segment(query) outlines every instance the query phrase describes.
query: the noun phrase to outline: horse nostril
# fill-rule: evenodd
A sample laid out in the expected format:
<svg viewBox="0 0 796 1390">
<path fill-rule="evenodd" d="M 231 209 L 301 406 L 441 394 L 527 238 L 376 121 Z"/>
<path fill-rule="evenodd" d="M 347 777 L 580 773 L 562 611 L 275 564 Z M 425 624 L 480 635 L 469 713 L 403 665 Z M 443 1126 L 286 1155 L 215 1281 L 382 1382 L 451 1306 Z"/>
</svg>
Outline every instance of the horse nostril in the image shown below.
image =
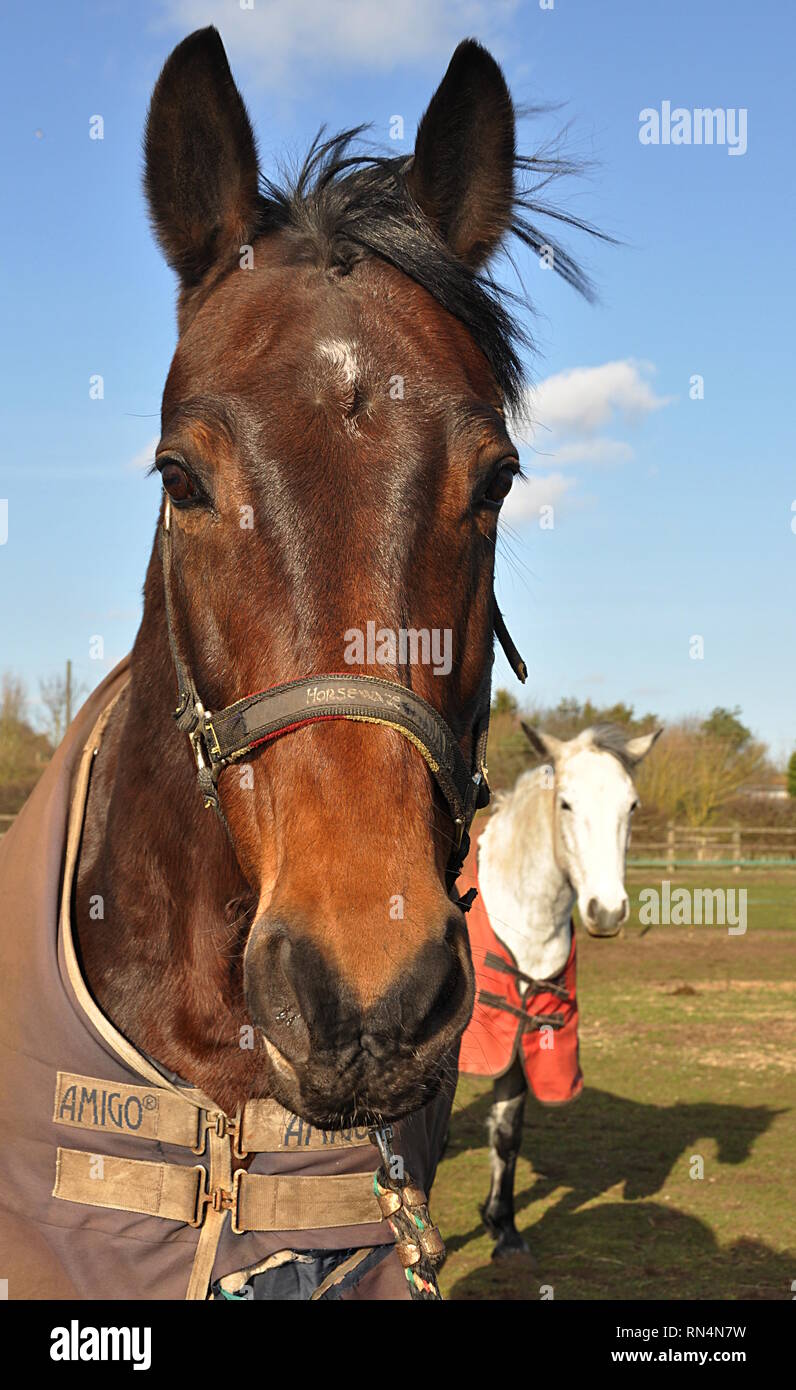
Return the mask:
<svg viewBox="0 0 796 1390">
<path fill-rule="evenodd" d="M 290 1027 L 301 1015 L 293 982 L 291 965 L 292 951 L 290 940 L 284 936 L 273 941 L 270 952 L 271 960 L 271 967 L 273 971 L 274 1000 L 279 1006 L 273 1016 L 274 1020 L 283 1027 Z"/>
<path fill-rule="evenodd" d="M 596 922 L 598 916 L 599 908 L 598 900 L 594 897 L 589 900 L 587 907 L 587 916 L 592 922 Z"/>
<path fill-rule="evenodd" d="M 282 924 L 256 923 L 251 935 L 244 966 L 246 1004 L 252 1021 L 291 1063 L 303 1061 L 309 1050 L 308 1028 L 296 987 L 298 975 L 292 943 Z"/>
<path fill-rule="evenodd" d="M 626 896 L 623 900 L 621 912 L 619 921 L 621 926 L 629 919 L 629 901 Z"/>
</svg>

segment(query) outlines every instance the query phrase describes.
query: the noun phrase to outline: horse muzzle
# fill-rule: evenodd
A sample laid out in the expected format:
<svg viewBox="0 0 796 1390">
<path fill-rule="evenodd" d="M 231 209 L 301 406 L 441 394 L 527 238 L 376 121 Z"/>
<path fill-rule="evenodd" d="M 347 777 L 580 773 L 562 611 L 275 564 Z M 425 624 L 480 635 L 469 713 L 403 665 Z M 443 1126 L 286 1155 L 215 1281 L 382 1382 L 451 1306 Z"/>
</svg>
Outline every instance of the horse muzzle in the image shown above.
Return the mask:
<svg viewBox="0 0 796 1390">
<path fill-rule="evenodd" d="M 584 924 L 589 934 L 593 937 L 609 938 L 617 935 L 629 916 L 629 902 L 627 896 L 623 896 L 619 904 L 609 908 L 597 897 L 591 897 L 588 901 L 585 910 L 580 909 Z"/>
<path fill-rule="evenodd" d="M 356 991 L 308 934 L 283 920 L 262 919 L 254 925 L 246 953 L 244 971 L 247 1008 L 252 1022 L 262 1031 L 272 1066 L 274 1086 L 279 1101 L 315 1124 L 330 1129 L 377 1116 L 386 1121 L 396 1120 L 425 1103 L 438 1088 L 446 1057 L 469 1021 L 474 999 L 474 978 L 461 914 L 453 911 L 442 938 L 427 942 L 376 1000 L 363 1005 Z"/>
</svg>

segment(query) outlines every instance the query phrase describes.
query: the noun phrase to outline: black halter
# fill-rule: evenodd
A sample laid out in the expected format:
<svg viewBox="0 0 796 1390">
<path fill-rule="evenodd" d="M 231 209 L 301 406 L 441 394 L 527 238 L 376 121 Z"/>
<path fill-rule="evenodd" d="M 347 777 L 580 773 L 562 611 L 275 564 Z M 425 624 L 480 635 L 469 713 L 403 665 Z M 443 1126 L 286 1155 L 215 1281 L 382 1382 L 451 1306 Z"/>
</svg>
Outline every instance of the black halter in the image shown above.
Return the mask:
<svg viewBox="0 0 796 1390">
<path fill-rule="evenodd" d="M 168 637 L 177 680 L 179 702 L 174 714 L 178 728 L 188 734 L 194 754 L 200 790 L 206 807 L 212 807 L 223 820 L 217 786 L 222 769 L 274 738 L 314 722 L 333 718 L 389 726 L 404 735 L 423 756 L 447 803 L 454 825 L 454 840 L 447 868 L 448 883 L 451 887 L 468 852 L 468 831 L 476 811 L 487 805 L 490 798 L 486 760 L 491 694 L 491 659 L 484 674 L 478 712 L 474 723 L 472 765 L 468 768 L 455 735 L 443 718 L 424 698 L 397 682 L 364 675 L 321 674 L 281 684 L 242 699 L 213 715 L 206 710 L 181 652 L 176 629 L 172 585 L 171 505 L 167 496 L 159 539 L 162 564 Z M 503 618 L 494 603 L 494 630 L 518 679 L 524 683 L 528 670 L 507 632 Z"/>
</svg>

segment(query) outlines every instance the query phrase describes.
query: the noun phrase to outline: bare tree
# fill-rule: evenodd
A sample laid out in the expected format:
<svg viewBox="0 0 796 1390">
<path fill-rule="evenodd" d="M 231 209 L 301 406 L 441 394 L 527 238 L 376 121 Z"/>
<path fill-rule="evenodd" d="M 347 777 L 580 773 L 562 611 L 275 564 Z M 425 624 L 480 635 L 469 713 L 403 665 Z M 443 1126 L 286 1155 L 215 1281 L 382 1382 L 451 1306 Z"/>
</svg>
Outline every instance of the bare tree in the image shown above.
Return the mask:
<svg viewBox="0 0 796 1390">
<path fill-rule="evenodd" d="M 48 736 L 54 747 L 59 744 L 65 733 L 69 715 L 74 713 L 81 698 L 87 692 L 87 688 L 83 682 L 71 682 L 71 690 L 67 683 L 68 678 L 60 673 L 39 680 L 40 700 L 48 714 L 45 720 Z"/>
<path fill-rule="evenodd" d="M 0 722 L 21 723 L 26 720 L 28 699 L 26 687 L 24 681 L 10 672 L 4 672 L 0 681 Z"/>
<path fill-rule="evenodd" d="M 749 739 L 740 746 L 735 738 L 729 735 L 719 736 L 709 731 L 709 721 L 700 726 L 693 720 L 686 720 L 667 728 L 661 740 L 657 757 L 644 762 L 638 769 L 636 780 L 642 802 L 655 808 L 668 819 L 681 821 L 692 827 L 705 826 L 745 783 L 758 777 L 765 767 L 765 746 Z"/>
<path fill-rule="evenodd" d="M 37 781 L 51 754 L 50 742 L 44 734 L 36 732 L 29 724 L 27 692 L 23 680 L 9 673 L 0 676 L 0 813 L 16 814 Z"/>
</svg>

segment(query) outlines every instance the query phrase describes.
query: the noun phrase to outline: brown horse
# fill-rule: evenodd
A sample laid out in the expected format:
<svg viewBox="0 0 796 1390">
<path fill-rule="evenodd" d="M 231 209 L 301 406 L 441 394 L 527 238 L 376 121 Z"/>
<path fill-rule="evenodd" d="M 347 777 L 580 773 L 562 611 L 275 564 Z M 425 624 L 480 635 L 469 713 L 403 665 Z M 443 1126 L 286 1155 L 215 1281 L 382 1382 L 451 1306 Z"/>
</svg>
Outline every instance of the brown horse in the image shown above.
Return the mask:
<svg viewBox="0 0 796 1390">
<path fill-rule="evenodd" d="M 343 670 L 343 633 L 367 625 L 451 630 L 455 663 L 447 680 L 420 665 L 380 673 L 412 684 L 446 719 L 467 754 L 493 635 L 493 571 L 498 511 L 519 467 L 503 418 L 520 381 L 507 315 L 476 274 L 516 219 L 514 115 L 504 79 L 493 59 L 474 41 L 461 44 L 419 128 L 414 158 L 348 164 L 344 139 L 315 150 L 291 193 L 260 185 L 253 132 L 216 31 L 207 28 L 184 41 L 169 58 L 153 94 L 146 137 L 146 184 L 154 226 L 167 258 L 180 275 L 179 340 L 164 392 L 157 468 L 173 505 L 179 612 L 194 675 L 209 709 L 305 673 Z M 425 1102 L 471 1013 L 473 985 L 464 919 L 445 889 L 452 826 L 421 757 L 392 730 L 347 722 L 312 723 L 252 754 L 248 780 L 233 765 L 219 779 L 228 836 L 197 797 L 189 744 L 168 719 L 173 691 L 160 562 L 152 553 L 128 696 L 112 718 L 94 775 L 78 876 L 76 921 L 85 974 L 103 1009 L 138 1046 L 213 1095 L 227 1109 L 268 1092 L 321 1125 L 373 1111 L 393 1119 Z M 239 1030 L 250 1022 L 261 1031 L 267 1047 L 242 1050 Z M 88 901 L 100 892 L 115 930 L 92 921 Z M 397 895 L 403 900 L 403 918 L 390 918 Z"/>
<path fill-rule="evenodd" d="M 421 123 L 411 158 L 353 156 L 351 132 L 315 146 L 289 188 L 261 179 L 252 128 L 214 28 L 191 35 L 170 55 L 154 91 L 146 133 L 146 187 L 155 233 L 179 278 L 178 343 L 165 388 L 156 466 L 165 494 L 128 681 L 113 706 L 92 766 L 71 912 L 82 976 L 105 1016 L 147 1061 L 196 1089 L 215 1124 L 266 1097 L 325 1130 L 399 1119 L 424 1106 L 455 1073 L 455 1050 L 473 1007 L 473 974 L 463 911 L 452 889 L 475 800 L 458 816 L 440 790 L 449 764 L 473 769 L 480 802 L 494 630 L 507 642 L 492 594 L 498 514 L 520 466 L 504 420 L 521 395 L 520 333 L 483 267 L 512 231 L 582 291 L 588 287 L 571 258 L 529 220 L 536 211 L 559 216 L 535 195 L 565 164 L 517 156 L 513 106 L 500 68 L 476 41 L 461 43 Z M 351 664 L 350 639 L 370 623 L 383 630 L 450 634 L 452 669 L 442 680 L 423 660 L 403 664 L 397 651 L 378 670 L 387 700 L 411 702 L 409 723 L 353 710 L 350 682 L 374 675 L 365 658 Z M 319 694 L 306 680 L 340 674 L 344 717 L 283 718 L 277 730 L 243 739 L 208 771 L 222 716 L 209 717 L 254 692 Z M 55 1197 L 113 1207 L 75 1168 L 88 1155 L 60 1149 Z M 75 1124 L 100 1092 L 78 1076 L 74 1093 L 59 1079 L 60 1123 Z M 233 1200 L 228 1176 L 200 1198 L 222 1219 Z M 131 1209 L 164 1214 L 159 1192 Z M 135 1105 L 158 1107 L 160 1097 L 134 1093 Z M 279 1230 L 258 1211 L 252 1230 Z M 174 724 L 175 671 L 181 704 Z"/>
</svg>

